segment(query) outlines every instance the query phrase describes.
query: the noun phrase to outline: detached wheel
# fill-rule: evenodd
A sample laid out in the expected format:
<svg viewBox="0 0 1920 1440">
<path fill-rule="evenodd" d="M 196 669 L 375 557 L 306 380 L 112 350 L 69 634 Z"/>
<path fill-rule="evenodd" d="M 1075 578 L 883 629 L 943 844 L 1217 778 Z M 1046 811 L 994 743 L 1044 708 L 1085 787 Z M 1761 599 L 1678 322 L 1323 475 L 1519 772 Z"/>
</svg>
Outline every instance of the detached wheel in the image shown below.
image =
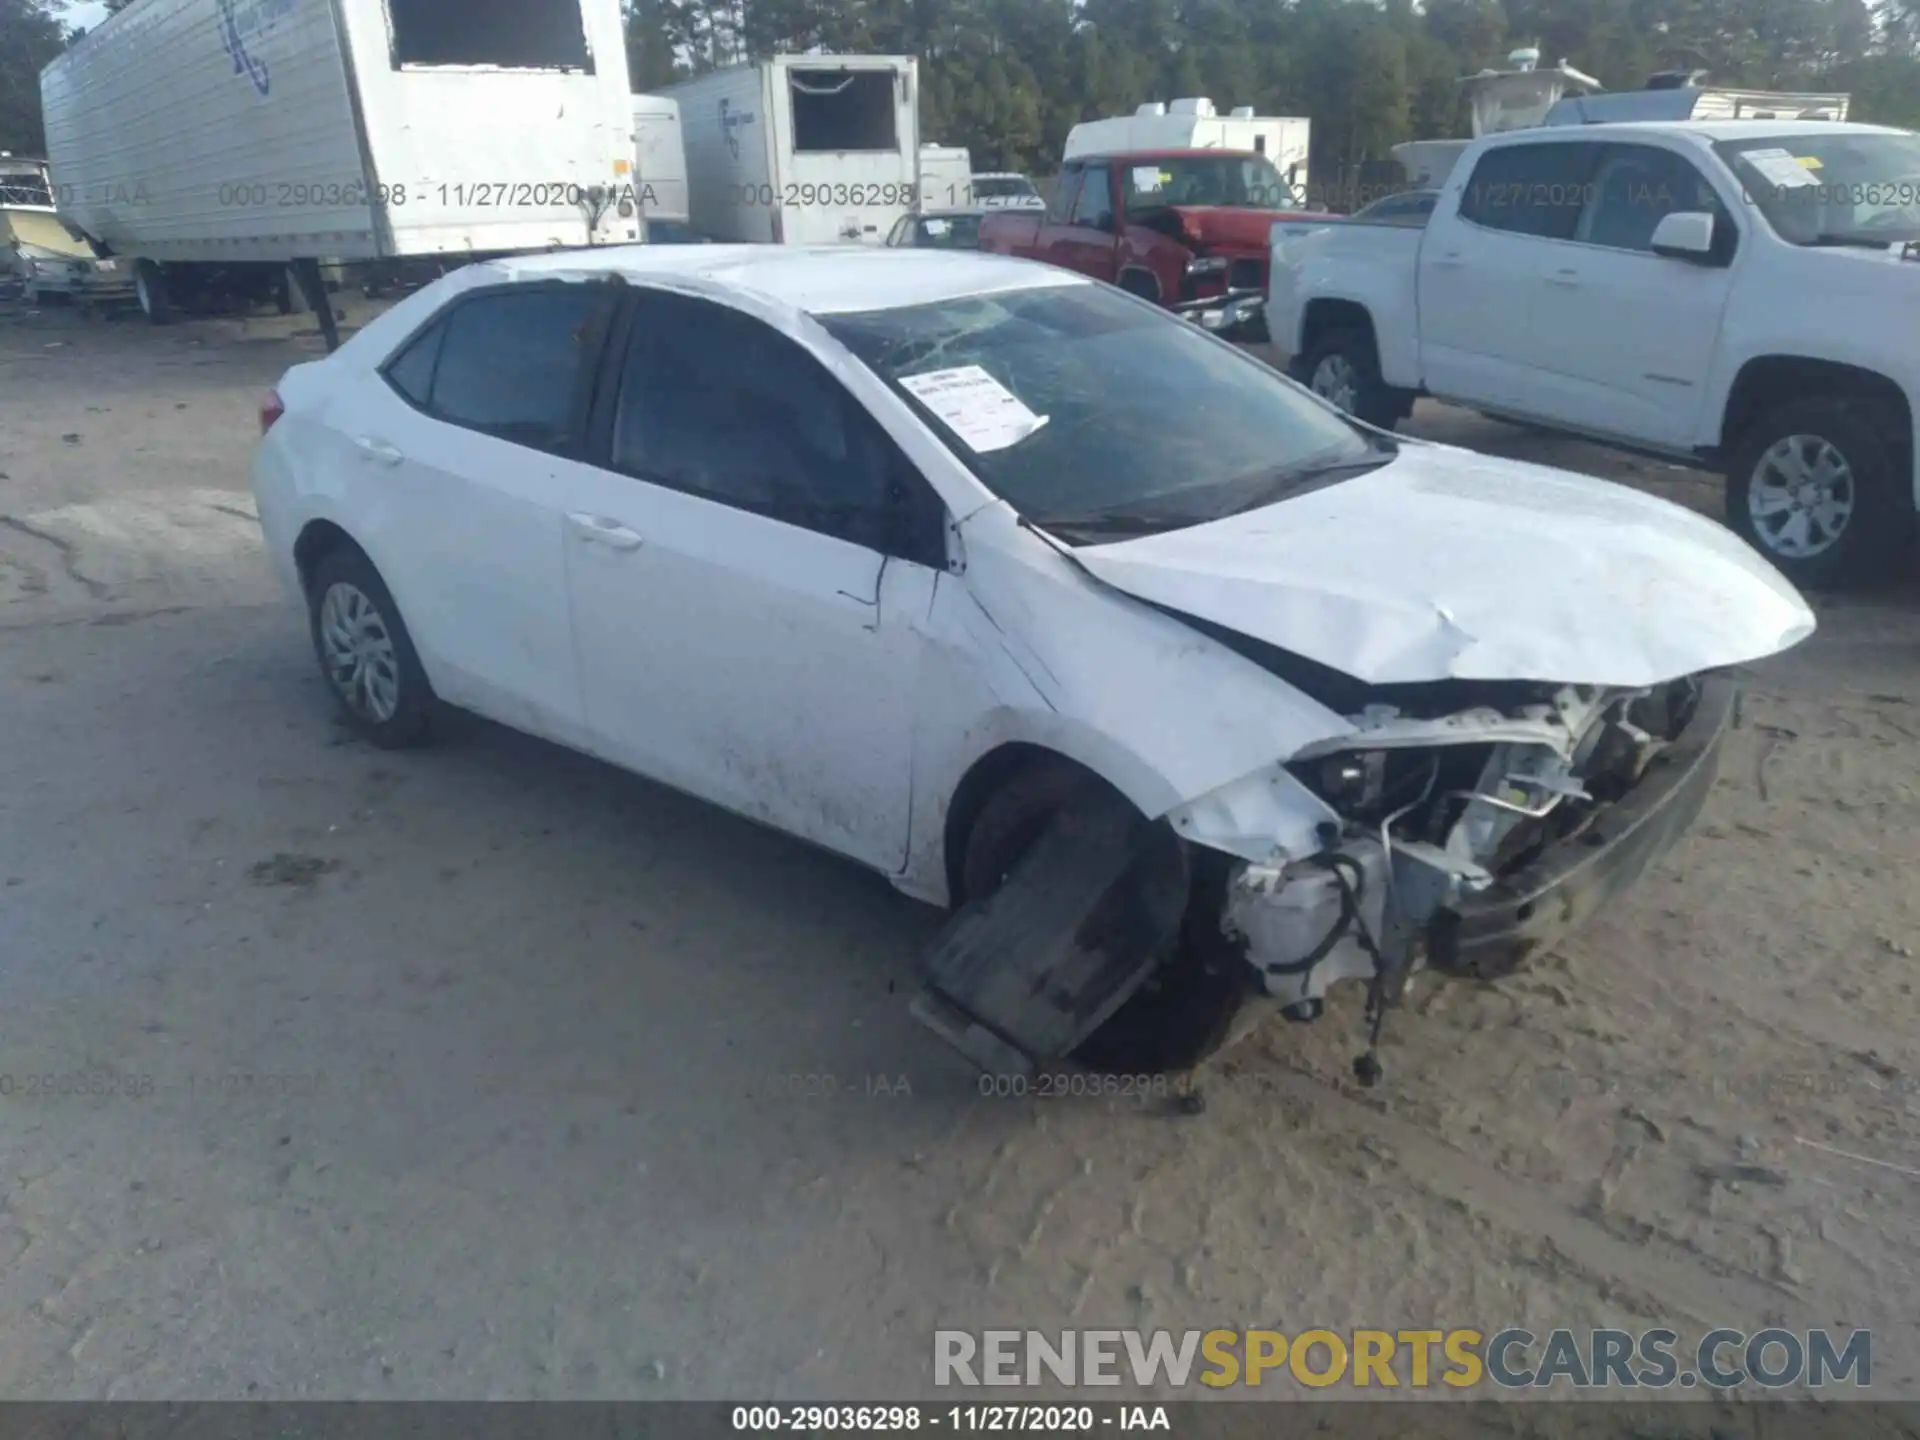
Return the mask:
<svg viewBox="0 0 1920 1440">
<path fill-rule="evenodd" d="M 430 736 L 437 701 L 400 614 L 384 582 L 369 560 L 355 549 L 335 549 L 316 564 L 309 589 L 311 636 L 323 674 L 353 730 L 379 748 L 399 749 L 424 743 Z"/>
<path fill-rule="evenodd" d="M 1116 1074 L 1154 1074 L 1191 1068 L 1219 1049 L 1229 1037 L 1235 1018 L 1251 994 L 1250 971 L 1243 960 L 1207 942 L 1209 930 L 1217 934 L 1219 896 L 1205 882 L 1206 871 L 1199 869 L 1177 951 L 1103 1025 L 1079 1045 L 1072 1058 L 1093 1069 Z M 991 896 L 1058 814 L 1102 781 L 1069 764 L 1038 764 L 1018 774 L 985 803 L 967 835 L 961 867 L 961 900 Z"/>
<path fill-rule="evenodd" d="M 1376 344 L 1370 332 L 1358 328 L 1330 331 L 1311 346 L 1296 368 L 1296 378 L 1317 395 L 1365 423 L 1390 430 L 1411 411 L 1410 399 L 1381 378 Z"/>
<path fill-rule="evenodd" d="M 165 275 L 158 264 L 150 260 L 140 259 L 135 264 L 134 275 L 136 295 L 141 310 L 151 324 L 164 325 L 171 323 L 175 314 Z"/>
<path fill-rule="evenodd" d="M 1798 587 L 1818 590 L 1869 582 L 1883 577 L 1909 553 L 1915 526 L 1910 430 L 1899 408 L 1876 400 L 1836 396 L 1813 396 L 1784 403 L 1767 413 L 1738 440 L 1729 454 L 1726 501 L 1729 525 Z"/>
</svg>

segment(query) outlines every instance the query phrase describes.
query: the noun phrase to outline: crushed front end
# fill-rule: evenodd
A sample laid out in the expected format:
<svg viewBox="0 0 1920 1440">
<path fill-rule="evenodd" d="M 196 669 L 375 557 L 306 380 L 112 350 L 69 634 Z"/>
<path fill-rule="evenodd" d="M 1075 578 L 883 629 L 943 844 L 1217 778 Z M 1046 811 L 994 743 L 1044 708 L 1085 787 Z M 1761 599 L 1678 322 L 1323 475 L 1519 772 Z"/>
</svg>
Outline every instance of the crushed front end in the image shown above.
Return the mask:
<svg viewBox="0 0 1920 1440">
<path fill-rule="evenodd" d="M 1221 914 L 1222 929 L 1290 1019 L 1316 1019 L 1329 986 L 1350 977 L 1368 983 L 1374 1024 L 1420 968 L 1487 979 L 1510 973 L 1553 945 L 1632 883 L 1678 840 L 1705 804 L 1738 703 L 1730 678 L 1700 675 L 1641 690 L 1513 685 L 1488 686 L 1487 702 L 1438 714 L 1378 703 L 1355 717 L 1357 733 L 1303 753 L 1266 778 L 1298 799 L 1317 802 L 1312 846 L 1282 843 L 1263 859 L 1241 837 Z M 1175 821 L 1204 844 L 1207 814 L 1194 809 Z M 1362 1079 L 1379 1069 L 1370 1049 L 1360 1064 Z"/>
</svg>

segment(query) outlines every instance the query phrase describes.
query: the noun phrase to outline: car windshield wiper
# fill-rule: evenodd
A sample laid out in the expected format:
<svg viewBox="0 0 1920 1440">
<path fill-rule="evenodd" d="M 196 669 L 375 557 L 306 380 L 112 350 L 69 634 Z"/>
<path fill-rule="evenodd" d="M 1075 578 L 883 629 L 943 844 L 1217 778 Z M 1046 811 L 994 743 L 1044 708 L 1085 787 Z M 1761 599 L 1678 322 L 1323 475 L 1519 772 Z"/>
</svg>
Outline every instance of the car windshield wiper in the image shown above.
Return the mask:
<svg viewBox="0 0 1920 1440">
<path fill-rule="evenodd" d="M 1199 524 L 1212 517 L 1189 512 L 1119 510 L 1111 512 L 1095 512 L 1081 515 L 1043 516 L 1032 520 L 1033 524 L 1050 531 L 1133 536 L 1148 535 Z"/>
</svg>

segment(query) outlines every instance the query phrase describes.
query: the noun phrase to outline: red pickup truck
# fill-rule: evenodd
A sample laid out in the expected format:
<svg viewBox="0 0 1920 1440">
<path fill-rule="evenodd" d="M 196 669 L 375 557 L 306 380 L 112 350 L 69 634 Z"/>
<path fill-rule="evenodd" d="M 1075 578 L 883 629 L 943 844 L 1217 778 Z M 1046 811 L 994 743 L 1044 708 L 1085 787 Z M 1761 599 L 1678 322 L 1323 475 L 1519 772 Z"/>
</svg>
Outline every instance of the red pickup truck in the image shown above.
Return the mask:
<svg viewBox="0 0 1920 1440">
<path fill-rule="evenodd" d="M 1078 156 L 1066 162 L 1047 211 L 991 211 L 980 224 L 980 250 L 1042 260 L 1115 284 L 1188 315 L 1211 330 L 1254 336 L 1263 328 L 1272 227 L 1276 222 L 1297 221 L 1309 229 L 1329 217 L 1300 208 L 1293 186 L 1263 154 L 1216 149 L 1170 149 Z"/>
</svg>

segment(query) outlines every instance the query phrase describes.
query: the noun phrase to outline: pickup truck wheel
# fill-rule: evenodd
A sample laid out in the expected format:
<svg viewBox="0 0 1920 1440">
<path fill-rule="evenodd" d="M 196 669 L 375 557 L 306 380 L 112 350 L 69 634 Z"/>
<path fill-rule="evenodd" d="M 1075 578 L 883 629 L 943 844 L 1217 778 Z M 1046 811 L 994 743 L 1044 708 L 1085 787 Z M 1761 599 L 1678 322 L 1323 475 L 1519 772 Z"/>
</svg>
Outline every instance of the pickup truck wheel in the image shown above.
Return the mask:
<svg viewBox="0 0 1920 1440">
<path fill-rule="evenodd" d="M 1225 948 L 1196 943 L 1190 936 L 1210 924 L 1217 933 L 1217 909 L 1199 918 L 1190 910 L 1179 948 L 1163 966 L 1072 1054 L 1074 1061 L 1111 1074 L 1155 1074 L 1192 1068 L 1218 1049 L 1231 1037 L 1233 1022 L 1252 992 L 1250 966 Z M 1102 781 L 1067 763 L 1042 763 L 1020 771 L 984 804 L 967 834 L 960 872 L 962 901 L 992 894 L 1060 811 Z M 1206 887 L 1196 884 L 1195 910 L 1211 905 Z"/>
<path fill-rule="evenodd" d="M 1410 411 L 1402 394 L 1386 384 L 1381 376 L 1375 343 L 1370 333 L 1356 328 L 1331 332 L 1310 347 L 1298 369 L 1298 378 L 1313 392 L 1359 420 L 1383 429 L 1391 429 Z"/>
<path fill-rule="evenodd" d="M 1808 589 L 1831 588 L 1879 579 L 1908 553 L 1915 530 L 1913 486 L 1905 422 L 1893 407 L 1871 400 L 1840 396 L 1812 396 L 1787 402 L 1763 415 L 1736 443 L 1729 455 L 1727 498 L 1728 523 L 1796 585 Z"/>
</svg>

